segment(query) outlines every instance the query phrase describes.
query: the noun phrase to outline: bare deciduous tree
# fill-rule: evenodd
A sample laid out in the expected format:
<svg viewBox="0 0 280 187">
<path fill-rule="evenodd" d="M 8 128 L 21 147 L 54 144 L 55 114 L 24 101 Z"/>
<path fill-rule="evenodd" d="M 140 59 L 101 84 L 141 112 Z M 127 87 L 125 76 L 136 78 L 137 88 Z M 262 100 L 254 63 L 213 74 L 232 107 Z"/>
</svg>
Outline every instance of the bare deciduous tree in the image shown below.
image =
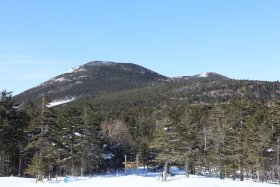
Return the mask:
<svg viewBox="0 0 280 187">
<path fill-rule="evenodd" d="M 105 138 L 109 140 L 110 143 L 114 144 L 118 144 L 133 145 L 133 140 L 128 128 L 124 121 L 118 119 L 114 120 L 110 119 L 105 121 L 101 124 L 101 128 L 100 135 Z"/>
</svg>

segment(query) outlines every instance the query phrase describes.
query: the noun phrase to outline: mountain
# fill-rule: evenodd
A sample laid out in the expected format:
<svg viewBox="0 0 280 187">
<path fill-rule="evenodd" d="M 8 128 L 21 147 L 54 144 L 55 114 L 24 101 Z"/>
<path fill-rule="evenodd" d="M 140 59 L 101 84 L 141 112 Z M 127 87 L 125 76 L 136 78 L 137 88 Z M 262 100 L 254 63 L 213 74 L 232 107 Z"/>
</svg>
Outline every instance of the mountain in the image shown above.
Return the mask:
<svg viewBox="0 0 280 187">
<path fill-rule="evenodd" d="M 15 96 L 16 103 L 24 103 L 30 100 L 37 102 L 45 93 L 51 101 L 50 106 L 54 106 L 74 101 L 79 101 L 85 99 L 91 102 L 99 102 L 100 105 L 105 102 L 109 102 L 108 106 L 115 107 L 119 103 L 121 107 L 127 102 L 127 107 L 138 104 L 145 105 L 142 103 L 154 103 L 155 106 L 163 102 L 174 101 L 186 101 L 190 103 L 208 103 L 216 101 L 227 101 L 239 97 L 245 89 L 249 97 L 253 99 L 269 99 L 279 97 L 280 89 L 279 82 L 252 81 L 246 80 L 239 80 L 231 79 L 225 76 L 212 72 L 207 72 L 191 76 L 186 76 L 170 78 L 162 75 L 138 65 L 130 63 L 121 63 L 98 61 L 93 61 L 70 70 L 66 73 L 55 77 L 48 81 L 43 83 L 20 94 Z"/>
<path fill-rule="evenodd" d="M 205 78 L 210 79 L 217 79 L 215 80 L 221 79 L 228 80 L 229 78 L 225 76 L 221 75 L 217 73 L 211 72 L 205 72 L 197 75 L 191 76 L 194 78 L 202 78 L 207 79 Z"/>
<path fill-rule="evenodd" d="M 25 102 L 29 100 L 35 100 L 39 98 L 44 94 L 48 95 L 48 98 L 53 101 L 51 105 L 56 105 L 79 99 L 79 98 L 92 97 L 99 95 L 111 93 L 118 91 L 144 87 L 153 84 L 167 80 L 167 77 L 164 76 L 138 65 L 130 63 L 121 63 L 98 61 L 94 61 L 77 67 L 73 68 L 66 73 L 55 77 L 48 81 L 15 96 L 15 100 L 19 103 Z"/>
<path fill-rule="evenodd" d="M 187 76 L 173 77 L 168 79 L 168 81 L 179 81 L 186 80 L 190 79 L 199 81 L 200 79 L 209 80 L 229 80 L 231 79 L 227 77 L 219 74 L 218 73 L 210 72 L 205 72 L 203 73 L 191 76 Z"/>
</svg>

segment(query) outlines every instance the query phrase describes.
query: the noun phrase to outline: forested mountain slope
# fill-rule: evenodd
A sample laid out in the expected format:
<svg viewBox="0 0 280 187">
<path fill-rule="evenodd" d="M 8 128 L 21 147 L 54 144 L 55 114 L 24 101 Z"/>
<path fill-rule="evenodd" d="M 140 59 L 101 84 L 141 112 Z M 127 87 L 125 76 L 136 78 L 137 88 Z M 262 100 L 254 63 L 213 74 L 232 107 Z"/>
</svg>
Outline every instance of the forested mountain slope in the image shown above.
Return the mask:
<svg viewBox="0 0 280 187">
<path fill-rule="evenodd" d="M 216 73 L 204 73 L 192 76 L 169 78 L 137 65 L 131 64 L 95 61 L 81 66 L 14 97 L 7 90 L 0 93 L 0 137 L 2 141 L 0 145 L 0 175 L 12 175 L 16 174 L 38 176 L 38 180 L 42 180 L 43 175 L 68 175 L 91 175 L 95 173 L 123 169 L 124 154 L 129 161 L 138 161 L 143 165 L 155 170 L 164 168 L 167 173 L 170 165 L 185 167 L 187 177 L 189 173 L 225 177 L 240 178 L 249 177 L 259 181 L 269 180 L 280 183 L 280 82 L 274 82 L 243 80 L 235 80 Z M 53 105 L 49 103 L 70 98 L 69 103 Z"/>
<path fill-rule="evenodd" d="M 40 98 L 43 95 L 47 95 L 52 100 L 65 100 L 73 98 L 72 100 L 86 97 L 93 96 L 110 93 L 122 90 L 126 90 L 134 88 L 139 88 L 155 83 L 163 81 L 168 78 L 138 65 L 127 63 L 101 62 L 103 61 L 93 61 L 70 70 L 66 73 L 55 77 L 50 80 L 39 85 L 15 96 L 15 99 L 19 102 L 24 102 L 28 100 L 32 100 Z"/>
</svg>

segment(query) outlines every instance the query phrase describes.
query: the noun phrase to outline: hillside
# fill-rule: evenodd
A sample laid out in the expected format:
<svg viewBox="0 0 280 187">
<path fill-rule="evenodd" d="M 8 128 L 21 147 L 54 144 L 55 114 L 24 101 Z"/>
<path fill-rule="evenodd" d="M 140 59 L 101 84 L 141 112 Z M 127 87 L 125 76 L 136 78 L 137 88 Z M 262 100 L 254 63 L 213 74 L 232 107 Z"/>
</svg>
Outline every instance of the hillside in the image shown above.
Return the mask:
<svg viewBox="0 0 280 187">
<path fill-rule="evenodd" d="M 216 73 L 206 72 L 198 75 L 169 78 L 137 65 L 131 64 L 95 61 L 73 69 L 67 73 L 56 77 L 15 97 L 18 103 L 29 101 L 36 101 L 28 103 L 19 108 L 11 102 L 10 93 L 2 93 L 3 100 L 2 105 L 3 111 L 1 137 L 6 140 L 15 144 L 2 143 L 1 146 L 7 150 L 5 163 L 15 170 L 2 170 L 5 176 L 10 176 L 18 171 L 26 171 L 33 176 L 37 175 L 32 168 L 37 167 L 38 161 L 37 152 L 43 149 L 47 150 L 42 160 L 54 167 L 52 171 L 44 171 L 44 174 L 60 173 L 64 175 L 71 171 L 71 175 L 78 175 L 85 174 L 90 175 L 101 172 L 120 170 L 123 166 L 124 154 L 129 161 L 134 161 L 139 155 L 140 162 L 155 170 L 165 167 L 167 171 L 168 164 L 186 168 L 187 173 L 196 174 L 210 173 L 214 176 L 226 177 L 235 179 L 240 171 L 239 179 L 252 178 L 258 181 L 271 179 L 264 173 L 274 171 L 276 161 L 275 150 L 279 148 L 280 117 L 279 82 L 273 82 L 242 80 L 235 80 Z M 17 145 L 23 145 L 28 162 L 19 168 L 7 159 L 12 157 L 20 163 L 22 158 L 18 156 L 21 150 Z M 40 102 L 43 94 L 47 94 L 51 100 L 51 103 Z M 256 168 L 257 160 L 251 158 L 263 159 L 262 165 Z M 265 171 L 257 176 L 256 170 Z M 223 152 L 218 151 L 219 145 Z M 239 164 L 231 165 L 232 161 Z M 279 175 L 273 179 L 279 180 Z M 47 142 L 44 146 L 41 142 Z"/>
<path fill-rule="evenodd" d="M 103 103 L 113 101 L 113 103 L 120 102 L 129 103 L 138 102 L 144 100 L 149 102 L 174 101 L 185 101 L 191 103 L 209 103 L 217 100 L 222 101 L 227 101 L 241 95 L 243 89 L 247 89 L 250 98 L 254 99 L 271 99 L 279 96 L 280 86 L 278 82 L 255 81 L 245 80 L 239 80 L 231 79 L 225 76 L 212 72 L 206 72 L 192 76 L 186 76 L 170 78 L 135 64 L 127 63 L 117 63 L 111 62 L 93 61 L 70 70 L 66 73 L 55 77 L 48 81 L 15 96 L 16 103 L 23 103 L 30 100 L 35 102 L 43 96 L 41 95 L 47 95 L 51 101 L 50 106 L 54 106 L 73 101 L 88 100 L 94 99 L 96 103 L 101 99 Z"/>
<path fill-rule="evenodd" d="M 168 78 L 138 65 L 133 64 L 129 63 L 120 63 L 96 61 L 93 61 L 70 70 L 66 73 L 55 77 L 50 80 L 39 85 L 15 96 L 15 99 L 20 103 L 24 102 L 28 100 L 35 100 L 39 98 L 44 94 L 48 95 L 49 98 L 54 101 L 60 101 L 75 100 L 79 98 L 92 97 L 99 95 L 116 92 L 116 91 L 127 90 L 134 88 L 139 88 L 159 82 L 162 82 Z"/>
</svg>

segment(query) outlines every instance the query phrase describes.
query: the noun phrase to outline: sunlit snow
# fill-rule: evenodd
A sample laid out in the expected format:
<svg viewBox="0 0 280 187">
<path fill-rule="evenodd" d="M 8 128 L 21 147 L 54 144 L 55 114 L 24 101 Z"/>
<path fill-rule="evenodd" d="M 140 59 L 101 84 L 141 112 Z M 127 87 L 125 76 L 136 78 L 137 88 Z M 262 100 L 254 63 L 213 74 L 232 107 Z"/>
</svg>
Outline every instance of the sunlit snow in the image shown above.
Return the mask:
<svg viewBox="0 0 280 187">
<path fill-rule="evenodd" d="M 68 98 L 59 100 L 55 100 L 51 102 L 46 106 L 51 107 L 63 104 L 74 101 L 75 99 L 75 97 L 70 97 L 72 98 Z"/>
<path fill-rule="evenodd" d="M 78 70 L 80 68 L 78 67 L 73 67 L 75 68 L 71 68 L 68 72 L 68 73 L 72 73 Z"/>
<path fill-rule="evenodd" d="M 208 77 L 209 73 L 207 72 L 203 72 L 205 73 L 201 73 L 199 76 L 199 77 L 203 77 L 204 78 Z"/>
<path fill-rule="evenodd" d="M 78 132 L 75 132 L 74 134 L 79 137 L 83 135 Z"/>
<path fill-rule="evenodd" d="M 110 153 L 104 154 L 103 152 L 102 155 L 101 155 L 103 159 L 107 160 L 108 159 L 112 159 L 112 158 L 114 155 Z"/>
<path fill-rule="evenodd" d="M 51 80 L 59 82 L 67 81 L 68 80 L 63 77 L 59 78 L 53 79 Z"/>
<path fill-rule="evenodd" d="M 69 182 L 65 181 L 63 177 L 58 178 L 58 180 L 53 179 L 48 182 L 46 178 L 44 183 L 38 182 L 37 185 L 34 178 L 5 177 L 0 177 L 0 181 L 1 187 L 66 187 L 74 187 L 78 186 L 85 187 L 130 187 L 158 187 L 156 186 L 165 187 L 271 187 L 276 185 L 265 183 L 257 183 L 250 180 L 247 180 L 243 182 L 238 180 L 234 181 L 231 179 L 227 179 L 221 180 L 217 178 L 206 177 L 200 176 L 195 176 L 191 175 L 190 178 L 186 178 L 184 175 L 180 174 L 168 177 L 166 182 L 162 182 L 159 173 L 147 173 L 147 176 L 144 170 L 140 170 L 139 175 L 128 173 L 128 176 L 125 176 L 123 172 L 108 172 L 107 174 L 90 177 L 68 177 L 70 178 Z"/>
<path fill-rule="evenodd" d="M 84 68 L 80 66 L 79 67 L 75 67 L 70 69 L 67 73 L 72 73 L 76 72 L 85 71 L 85 68 Z"/>
</svg>

